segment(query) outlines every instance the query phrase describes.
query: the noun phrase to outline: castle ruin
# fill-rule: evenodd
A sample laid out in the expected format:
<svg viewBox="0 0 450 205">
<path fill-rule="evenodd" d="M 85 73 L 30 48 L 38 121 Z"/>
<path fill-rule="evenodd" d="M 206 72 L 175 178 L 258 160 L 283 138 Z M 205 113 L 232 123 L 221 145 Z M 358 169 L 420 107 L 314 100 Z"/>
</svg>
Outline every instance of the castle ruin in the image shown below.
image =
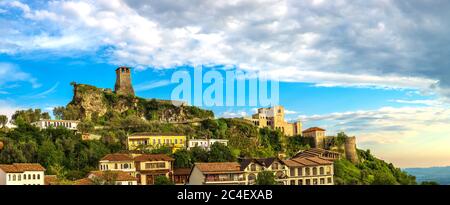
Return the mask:
<svg viewBox="0 0 450 205">
<path fill-rule="evenodd" d="M 134 90 L 132 86 L 131 75 L 131 68 L 122 66 L 116 69 L 116 78 L 115 89 L 115 93 L 119 95 L 130 95 L 135 96 L 135 94 Z"/>
</svg>

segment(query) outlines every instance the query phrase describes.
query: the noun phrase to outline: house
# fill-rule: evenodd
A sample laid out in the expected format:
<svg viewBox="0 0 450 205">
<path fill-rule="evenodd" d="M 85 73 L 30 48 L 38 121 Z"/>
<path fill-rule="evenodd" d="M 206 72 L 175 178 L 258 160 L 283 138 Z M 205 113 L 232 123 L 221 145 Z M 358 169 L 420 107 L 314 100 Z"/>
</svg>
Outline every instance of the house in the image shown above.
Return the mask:
<svg viewBox="0 0 450 205">
<path fill-rule="evenodd" d="M 134 157 L 135 161 L 136 171 L 137 172 L 136 176 L 138 179 L 138 183 L 144 185 L 153 185 L 155 182 L 155 178 L 159 176 L 164 176 L 172 180 L 173 180 L 173 163 L 174 159 L 166 155 L 162 154 L 145 154 Z"/>
<path fill-rule="evenodd" d="M 200 147 L 204 149 L 209 150 L 211 146 L 215 143 L 220 143 L 226 146 L 228 145 L 228 140 L 224 139 L 190 139 L 188 142 L 188 149 L 190 149 L 196 147 Z"/>
<path fill-rule="evenodd" d="M 63 127 L 67 129 L 76 131 L 77 129 L 78 124 L 80 123 L 79 121 L 69 120 L 57 120 L 41 119 L 41 120 L 31 123 L 33 125 L 41 129 L 46 129 L 50 127 L 56 128 L 57 127 Z"/>
<path fill-rule="evenodd" d="M 250 118 L 243 118 L 250 122 L 259 128 L 269 127 L 275 130 L 276 129 L 280 130 L 285 136 L 292 136 L 301 134 L 302 127 L 302 123 L 299 121 L 292 123 L 285 121 L 285 108 L 282 106 L 276 106 L 268 108 L 259 108 L 257 113 Z"/>
<path fill-rule="evenodd" d="M 191 168 L 175 168 L 173 172 L 174 180 L 173 180 L 176 185 L 184 185 L 188 183 L 189 176 L 190 174 Z"/>
<path fill-rule="evenodd" d="M 83 133 L 81 134 L 82 138 L 80 138 L 84 141 L 100 140 L 102 137 L 103 136 L 89 133 Z"/>
<path fill-rule="evenodd" d="M 332 161 L 340 159 L 342 154 L 341 153 L 323 149 L 319 148 L 310 148 L 312 149 L 303 150 L 297 153 L 293 158 L 303 158 L 314 157 L 318 157 Z"/>
<path fill-rule="evenodd" d="M 186 147 L 186 136 L 178 134 L 166 134 L 144 133 L 136 133 L 131 135 L 127 139 L 127 144 L 128 150 L 138 150 L 158 148 L 164 146 L 172 148 L 172 153 L 178 150 Z"/>
<path fill-rule="evenodd" d="M 12 165 L 0 164 L 0 185 L 44 185 L 44 176 L 45 168 L 39 164 L 35 163 L 13 163 Z"/>
<path fill-rule="evenodd" d="M 288 167 L 287 177 L 287 185 L 334 185 L 334 181 L 333 177 L 334 173 L 333 162 L 319 157 L 308 157 L 304 158 L 294 158 L 287 160 L 283 160 L 284 164 Z"/>
<path fill-rule="evenodd" d="M 281 185 L 286 184 L 287 174 L 288 167 L 285 165 L 283 161 L 277 158 L 262 158 L 260 159 L 243 159 L 240 165 L 243 172 L 244 170 L 244 178 L 246 181 L 246 185 L 254 185 L 258 177 L 258 174 L 264 171 L 269 171 L 273 172 L 275 176 L 275 180 Z"/>
<path fill-rule="evenodd" d="M 302 134 L 303 137 L 312 138 L 313 138 L 314 142 L 314 147 L 317 148 L 324 148 L 325 144 L 325 138 L 326 138 L 325 134 L 326 130 L 318 127 L 312 127 L 303 131 Z"/>
<path fill-rule="evenodd" d="M 212 163 L 195 163 L 191 171 L 189 178 L 189 185 L 245 185 L 246 182 L 244 178 L 244 173 L 241 169 L 239 163 L 235 162 L 216 162 Z"/>
<path fill-rule="evenodd" d="M 154 181 L 157 176 L 163 176 L 167 177 L 173 181 L 173 163 L 174 159 L 166 155 L 162 154 L 139 154 L 117 153 L 109 154 L 102 158 L 99 162 L 99 167 L 100 171 L 120 171 L 129 174 L 129 175 L 137 178 L 137 183 L 144 185 L 150 185 L 154 184 Z"/>
<path fill-rule="evenodd" d="M 112 185 L 137 185 L 137 179 L 134 177 L 125 172 L 121 171 L 93 171 L 89 173 L 87 177 L 79 180 L 75 181 L 74 185 L 107 185 L 105 184 Z"/>
</svg>

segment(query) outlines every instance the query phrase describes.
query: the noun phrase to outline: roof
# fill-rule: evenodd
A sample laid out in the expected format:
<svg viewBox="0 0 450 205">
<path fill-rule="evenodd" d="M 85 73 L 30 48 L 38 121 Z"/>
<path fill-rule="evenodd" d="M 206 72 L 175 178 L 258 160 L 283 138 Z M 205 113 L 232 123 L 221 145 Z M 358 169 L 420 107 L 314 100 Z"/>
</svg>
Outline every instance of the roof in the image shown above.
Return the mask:
<svg viewBox="0 0 450 205">
<path fill-rule="evenodd" d="M 39 164 L 37 163 L 14 163 L 11 165 L 0 164 L 0 169 L 7 173 L 21 173 L 27 171 L 45 171 L 46 169 Z"/>
<path fill-rule="evenodd" d="M 313 157 L 317 157 L 328 158 L 326 155 L 330 154 L 341 155 L 341 153 L 332 151 L 319 148 L 310 148 L 312 149 L 305 150 L 300 152 L 296 154 L 294 158 L 302 158 Z"/>
<path fill-rule="evenodd" d="M 295 158 L 288 160 L 283 160 L 284 163 L 289 167 L 301 167 L 312 166 L 329 165 L 333 164 L 333 162 L 322 158 L 320 157 L 308 157 L 306 158 Z"/>
<path fill-rule="evenodd" d="M 117 181 L 137 181 L 137 179 L 129 174 L 125 172 L 121 171 L 108 171 L 108 172 L 113 174 L 117 176 L 118 177 L 114 180 Z M 104 171 L 93 171 L 88 175 L 94 175 L 96 177 L 103 177 L 106 172 Z"/>
<path fill-rule="evenodd" d="M 58 180 L 56 175 L 45 175 L 44 178 L 44 184 L 47 185 L 54 185 L 58 184 Z"/>
<path fill-rule="evenodd" d="M 115 161 L 133 161 L 133 157 L 129 154 L 121 153 L 115 153 L 113 154 L 109 154 L 105 156 L 100 160 L 104 161 L 102 160 Z"/>
<path fill-rule="evenodd" d="M 73 183 L 76 185 L 92 185 L 93 183 L 91 179 L 87 178 L 84 178 L 77 180 Z"/>
<path fill-rule="evenodd" d="M 175 168 L 173 172 L 174 175 L 189 175 L 191 170 L 191 168 Z"/>
<path fill-rule="evenodd" d="M 232 173 L 241 172 L 240 165 L 239 163 L 235 162 L 215 162 L 211 163 L 195 163 L 195 167 L 196 167 L 202 172 L 206 174 L 211 173 Z"/>
<path fill-rule="evenodd" d="M 303 131 L 303 133 L 313 132 L 318 131 L 325 131 L 327 130 L 317 127 L 312 127 L 310 128 L 309 128 Z"/>
<path fill-rule="evenodd" d="M 57 120 L 45 119 L 41 119 L 35 122 L 67 122 L 78 123 L 81 121 L 73 120 Z"/>
<path fill-rule="evenodd" d="M 186 136 L 186 135 L 174 133 L 156 133 L 146 132 L 142 132 L 140 133 L 136 133 L 129 135 L 132 137 L 139 137 L 156 136 Z"/>
<path fill-rule="evenodd" d="M 143 155 L 136 156 L 134 159 L 134 161 L 142 162 L 143 161 L 174 161 L 174 159 L 164 154 L 141 154 Z"/>
<path fill-rule="evenodd" d="M 266 167 L 266 168 L 272 165 L 275 160 L 278 160 L 283 163 L 283 161 L 282 161 L 277 158 L 273 157 L 272 158 L 268 158 L 252 159 L 254 158 L 248 159 L 244 159 L 241 163 L 240 165 L 242 170 L 246 168 L 251 162 L 254 162 L 260 164 L 262 166 Z"/>
</svg>

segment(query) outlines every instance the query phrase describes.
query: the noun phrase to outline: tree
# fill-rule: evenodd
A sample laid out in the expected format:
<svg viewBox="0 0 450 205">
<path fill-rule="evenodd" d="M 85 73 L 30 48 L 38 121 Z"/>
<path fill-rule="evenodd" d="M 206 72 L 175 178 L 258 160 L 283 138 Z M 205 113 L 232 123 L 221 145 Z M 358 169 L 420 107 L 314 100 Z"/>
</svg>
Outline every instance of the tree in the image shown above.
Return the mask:
<svg viewBox="0 0 450 205">
<path fill-rule="evenodd" d="M 155 179 L 154 185 L 174 185 L 174 184 L 170 179 L 165 176 L 156 176 Z"/>
<path fill-rule="evenodd" d="M 210 162 L 228 162 L 235 161 L 235 160 L 231 151 L 229 148 L 221 143 L 217 143 L 217 142 L 211 146 L 208 158 L 209 163 Z"/>
<path fill-rule="evenodd" d="M 273 173 L 274 172 L 269 171 L 263 171 L 259 173 L 256 181 L 256 185 L 275 185 L 278 183 L 275 181 L 275 177 Z"/>
<path fill-rule="evenodd" d="M 8 122 L 8 117 L 5 115 L 0 115 L 0 125 L 3 129 L 5 127 Z"/>
<path fill-rule="evenodd" d="M 36 110 L 30 109 L 28 110 L 19 110 L 15 112 L 11 118 L 12 118 L 12 123 L 16 125 L 18 125 L 24 123 L 29 124 L 33 122 L 38 121 L 41 119 L 50 119 L 50 115 L 47 113 L 46 112 L 42 113 L 43 112 L 39 109 L 34 109 Z"/>
<path fill-rule="evenodd" d="M 192 166 L 192 162 L 191 155 L 187 150 L 184 149 L 176 151 L 173 155 L 174 160 L 175 159 L 174 163 L 174 167 L 177 168 L 189 168 Z"/>
<path fill-rule="evenodd" d="M 92 177 L 92 181 L 93 185 L 116 185 L 117 183 L 118 173 L 117 173 L 110 171 L 104 171 L 101 175 Z"/>
<path fill-rule="evenodd" d="M 424 181 L 420 184 L 423 185 L 439 185 L 439 183 L 434 181 Z"/>
<path fill-rule="evenodd" d="M 191 157 L 192 163 L 199 162 L 208 162 L 208 152 L 204 149 L 200 147 L 195 147 L 190 150 L 191 154 Z"/>
<path fill-rule="evenodd" d="M 374 180 L 372 183 L 372 185 L 398 185 L 396 178 L 392 175 L 392 174 L 380 171 L 379 171 L 374 174 Z"/>
<path fill-rule="evenodd" d="M 95 128 L 95 126 L 93 122 L 89 121 L 82 121 L 84 122 L 80 122 L 77 127 L 78 131 L 80 131 L 82 133 L 88 133 L 92 132 Z"/>
</svg>

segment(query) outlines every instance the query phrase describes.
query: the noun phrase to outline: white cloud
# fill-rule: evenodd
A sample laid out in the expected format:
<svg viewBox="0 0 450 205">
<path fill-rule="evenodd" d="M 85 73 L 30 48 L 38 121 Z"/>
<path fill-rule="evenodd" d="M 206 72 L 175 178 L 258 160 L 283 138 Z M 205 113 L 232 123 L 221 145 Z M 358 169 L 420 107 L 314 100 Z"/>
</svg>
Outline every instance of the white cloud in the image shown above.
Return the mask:
<svg viewBox="0 0 450 205">
<path fill-rule="evenodd" d="M 258 70 L 274 74 L 284 81 L 307 82 L 323 86 L 346 86 L 386 88 L 408 88 L 433 91 L 450 96 L 448 89 L 448 61 L 446 57 L 435 59 L 444 55 L 430 55 L 438 50 L 445 52 L 450 49 L 440 42 L 446 42 L 448 25 L 447 16 L 435 11 L 446 10 L 450 4 L 429 3 L 426 10 L 413 10 L 421 7 L 422 2 L 413 1 L 411 9 L 402 3 L 387 1 L 367 1 L 348 4 L 343 1 L 329 1 L 317 0 L 303 1 L 279 0 L 193 1 L 196 3 L 171 0 L 165 1 L 107 0 L 95 1 L 69 1 L 51 1 L 43 8 L 32 8 L 28 5 L 16 1 L 9 5 L 21 10 L 24 18 L 31 20 L 38 25 L 33 35 L 29 35 L 31 27 L 15 27 L 11 24 L 12 29 L 4 29 L 0 45 L 0 52 L 9 53 L 38 50 L 56 50 L 60 53 L 79 51 L 87 52 L 105 48 L 109 62 L 116 64 L 127 64 L 142 69 L 149 67 L 165 68 L 188 64 L 217 64 L 236 65 L 243 70 Z M 416 33 L 423 35 L 410 35 Z M 439 48 L 434 45 L 444 46 Z"/>
<path fill-rule="evenodd" d="M 55 92 L 59 85 L 59 82 L 58 82 L 50 88 L 44 91 L 37 94 L 36 94 L 29 96 L 24 96 L 27 98 L 44 98 L 51 94 Z"/>
<path fill-rule="evenodd" d="M 37 79 L 33 77 L 28 73 L 26 73 L 22 71 L 16 66 L 12 64 L 8 63 L 4 63 L 0 62 L 0 88 L 4 87 L 8 87 L 8 83 L 23 81 L 21 82 L 27 82 L 31 84 L 33 88 L 38 88 L 42 85 L 38 83 Z"/>
<path fill-rule="evenodd" d="M 11 120 L 11 116 L 15 113 L 16 110 L 21 110 L 23 109 L 17 106 L 12 102 L 11 101 L 3 100 L 0 99 L 0 115 L 6 115 L 8 118 L 8 120 Z M 8 122 L 7 126 L 11 126 L 12 125 Z"/>
<path fill-rule="evenodd" d="M 285 114 L 290 115 L 294 114 L 298 114 L 298 112 L 289 110 L 285 110 Z"/>
<path fill-rule="evenodd" d="M 172 83 L 168 80 L 161 80 L 159 81 L 155 81 L 142 83 L 135 86 L 134 86 L 136 91 L 145 91 L 160 87 L 163 87 L 168 85 Z"/>
<path fill-rule="evenodd" d="M 223 112 L 221 116 L 221 117 L 226 118 L 235 118 L 246 117 L 247 115 L 248 114 L 244 111 L 241 111 L 237 112 L 225 111 L 227 112 Z"/>
</svg>

